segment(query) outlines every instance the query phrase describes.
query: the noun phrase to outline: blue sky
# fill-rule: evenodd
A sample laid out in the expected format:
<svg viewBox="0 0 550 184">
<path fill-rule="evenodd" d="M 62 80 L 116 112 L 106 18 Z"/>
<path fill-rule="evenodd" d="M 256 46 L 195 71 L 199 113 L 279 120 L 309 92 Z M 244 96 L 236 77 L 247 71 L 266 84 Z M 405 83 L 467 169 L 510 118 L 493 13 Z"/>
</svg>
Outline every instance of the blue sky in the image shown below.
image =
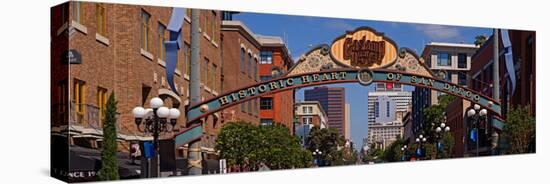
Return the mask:
<svg viewBox="0 0 550 184">
<path fill-rule="evenodd" d="M 345 33 L 346 30 L 353 30 L 358 27 L 363 26 L 368 26 L 374 28 L 379 32 L 383 32 L 388 37 L 394 40 L 399 48 L 404 47 L 410 48 L 420 55 L 425 44 L 433 42 L 473 43 L 475 36 L 480 35 L 490 36 L 492 33 L 492 29 L 485 28 L 463 27 L 426 24 L 417 24 L 393 22 L 346 19 L 340 19 L 319 17 L 250 13 L 242 13 L 234 15 L 234 20 L 239 20 L 243 22 L 256 34 L 278 36 L 284 38 L 293 58 L 297 58 L 309 50 L 311 46 L 322 44 L 329 44 L 337 37 Z M 346 88 L 346 103 L 349 103 L 351 107 L 351 138 L 358 149 L 362 144 L 362 138 L 367 136 L 367 121 L 366 112 L 368 91 L 375 89 L 372 85 L 367 87 L 357 84 L 335 84 L 329 86 L 338 86 Z M 303 99 L 303 89 L 297 92 L 296 96 L 298 100 Z M 409 86 L 405 90 L 413 90 L 413 87 Z"/>
</svg>

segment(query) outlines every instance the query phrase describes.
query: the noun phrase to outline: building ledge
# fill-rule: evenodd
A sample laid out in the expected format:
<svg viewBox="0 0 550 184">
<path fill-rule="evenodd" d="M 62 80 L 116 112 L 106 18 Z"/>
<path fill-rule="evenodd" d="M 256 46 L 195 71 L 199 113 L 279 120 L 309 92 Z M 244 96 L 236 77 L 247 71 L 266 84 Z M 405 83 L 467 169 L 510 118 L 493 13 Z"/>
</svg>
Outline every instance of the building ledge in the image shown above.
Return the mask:
<svg viewBox="0 0 550 184">
<path fill-rule="evenodd" d="M 186 15 L 184 15 L 184 20 L 190 23 L 191 23 L 191 18 Z"/>
<path fill-rule="evenodd" d="M 56 33 L 57 37 L 58 36 L 62 33 L 69 27 L 68 22 L 63 22 L 65 23 L 61 26 L 59 28 Z"/>
<path fill-rule="evenodd" d="M 151 61 L 153 61 L 153 55 L 149 52 L 145 50 L 142 48 L 140 48 L 140 51 L 141 55 L 145 57 Z"/>
<path fill-rule="evenodd" d="M 110 43 L 109 39 L 98 33 L 97 32 L 95 36 L 96 40 L 105 45 L 108 46 L 110 45 Z"/>
<path fill-rule="evenodd" d="M 213 40 L 211 41 L 212 45 L 213 45 L 217 48 L 219 48 L 219 45 Z"/>
<path fill-rule="evenodd" d="M 207 32 L 203 32 L 203 36 L 209 41 L 211 41 L 211 40 L 210 36 L 205 33 Z"/>
<path fill-rule="evenodd" d="M 163 67 L 166 67 L 166 62 L 165 61 L 158 58 L 157 61 L 158 64 Z"/>
<path fill-rule="evenodd" d="M 78 22 L 77 22 L 73 20 L 71 22 L 71 27 L 72 27 L 81 32 L 85 34 L 87 34 L 87 27 L 86 27 Z"/>
</svg>

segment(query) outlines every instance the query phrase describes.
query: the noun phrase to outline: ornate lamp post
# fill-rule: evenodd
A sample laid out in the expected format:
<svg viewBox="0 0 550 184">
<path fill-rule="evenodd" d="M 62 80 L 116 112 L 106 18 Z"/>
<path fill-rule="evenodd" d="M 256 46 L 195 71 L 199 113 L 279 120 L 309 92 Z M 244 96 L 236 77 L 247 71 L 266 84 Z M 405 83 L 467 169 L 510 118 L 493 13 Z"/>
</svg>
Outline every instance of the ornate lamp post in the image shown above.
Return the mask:
<svg viewBox="0 0 550 184">
<path fill-rule="evenodd" d="M 154 151 L 153 158 L 157 158 L 157 176 L 158 178 L 160 170 L 158 168 L 158 149 L 159 141 L 158 139 L 161 132 L 168 132 L 173 131 L 177 122 L 177 119 L 180 115 L 180 111 L 175 108 L 170 108 L 164 107 L 164 103 L 161 98 L 155 97 L 150 100 L 150 104 L 151 108 L 146 109 L 142 107 L 138 106 L 133 109 L 133 113 L 138 131 L 150 134 L 152 134 L 154 140 L 153 145 Z M 168 128 L 168 124 L 170 124 L 170 128 Z"/>
<path fill-rule="evenodd" d="M 408 146 L 406 144 L 402 146 L 401 151 L 403 151 L 403 154 L 402 161 L 406 161 L 407 159 L 407 153 L 408 149 L 407 151 Z"/>
<path fill-rule="evenodd" d="M 479 134 L 478 132 L 480 124 L 482 121 L 486 120 L 487 114 L 487 110 L 485 109 L 481 109 L 480 105 L 476 104 L 475 104 L 473 108 L 468 111 L 467 114 L 468 117 L 472 123 L 473 127 L 473 131 L 475 132 L 476 152 L 476 156 L 479 156 Z"/>
<path fill-rule="evenodd" d="M 435 130 L 437 136 L 436 149 L 436 158 L 438 157 L 437 152 L 438 154 L 440 145 L 442 148 L 442 145 L 441 141 L 443 136 L 445 132 L 449 132 L 451 130 L 449 126 L 446 126 L 446 124 L 442 122 Z"/>
<path fill-rule="evenodd" d="M 422 157 L 423 153 L 425 156 L 425 151 L 423 151 L 422 145 L 427 141 L 426 137 L 424 137 L 421 133 L 415 140 L 415 141 L 417 144 L 418 145 L 417 150 L 417 154 L 419 158 Z"/>
<path fill-rule="evenodd" d="M 323 153 L 318 149 L 317 149 L 312 153 L 315 159 L 315 164 L 318 166 L 322 165 L 320 163 L 320 158 Z"/>
</svg>

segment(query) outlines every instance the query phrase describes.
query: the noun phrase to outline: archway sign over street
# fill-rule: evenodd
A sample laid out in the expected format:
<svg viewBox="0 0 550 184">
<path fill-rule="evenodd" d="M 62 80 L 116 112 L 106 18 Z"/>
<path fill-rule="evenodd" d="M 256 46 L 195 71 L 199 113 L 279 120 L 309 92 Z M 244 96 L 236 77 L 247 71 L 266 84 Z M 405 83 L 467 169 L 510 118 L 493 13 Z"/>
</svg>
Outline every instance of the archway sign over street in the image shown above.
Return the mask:
<svg viewBox="0 0 550 184">
<path fill-rule="evenodd" d="M 361 27 L 349 32 L 335 39 L 331 45 L 319 45 L 300 57 L 296 64 L 285 73 L 277 76 L 270 80 L 243 87 L 204 101 L 197 105 L 190 107 L 186 113 L 187 122 L 194 122 L 227 108 L 259 97 L 293 89 L 326 84 L 358 82 L 363 85 L 368 85 L 374 82 L 388 82 L 427 88 L 453 95 L 480 105 L 492 112 L 495 117 L 492 122 L 493 127 L 501 129 L 503 125 L 502 121 L 500 104 L 493 99 L 469 88 L 438 79 L 424 63 L 423 59 L 419 58 L 414 52 L 406 48 L 399 49 L 394 41 L 368 27 Z M 177 146 L 186 143 L 191 136 L 185 130 L 175 136 Z"/>
</svg>

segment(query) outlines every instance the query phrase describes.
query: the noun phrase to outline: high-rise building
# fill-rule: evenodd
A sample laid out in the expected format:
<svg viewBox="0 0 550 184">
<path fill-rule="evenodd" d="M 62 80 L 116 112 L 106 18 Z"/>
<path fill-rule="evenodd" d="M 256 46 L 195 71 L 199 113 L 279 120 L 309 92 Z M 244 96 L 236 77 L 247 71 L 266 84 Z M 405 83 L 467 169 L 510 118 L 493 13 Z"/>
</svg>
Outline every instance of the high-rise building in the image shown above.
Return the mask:
<svg viewBox="0 0 550 184">
<path fill-rule="evenodd" d="M 406 112 L 411 104 L 411 92 L 403 91 L 402 84 L 384 83 L 377 83 L 374 91 L 368 93 L 368 124 L 376 124 L 388 122 L 396 120 L 395 116 L 396 112 Z"/>
<path fill-rule="evenodd" d="M 342 136 L 345 135 L 345 102 L 345 88 L 341 87 L 332 87 L 322 86 L 320 87 L 316 87 L 312 89 L 305 90 L 304 95 L 304 99 L 307 101 L 318 101 L 323 109 L 327 113 L 328 119 L 328 124 L 330 128 L 333 128 L 338 130 Z"/>
<path fill-rule="evenodd" d="M 398 136 L 403 138 L 403 125 L 402 120 L 396 120 L 392 121 L 383 123 L 373 124 L 369 125 L 368 130 L 367 144 L 367 148 L 376 148 L 384 150 L 388 146 L 395 141 Z"/>
<path fill-rule="evenodd" d="M 479 47 L 473 44 L 455 43 L 451 43 L 431 42 L 425 46 L 421 56 L 424 60 L 427 67 L 432 71 L 434 75 L 440 79 L 460 85 L 465 86 L 467 85 L 468 73 L 472 65 L 471 60 L 472 57 Z M 423 109 L 435 104 L 438 104 L 438 97 L 443 94 L 443 92 L 433 91 L 427 88 L 419 88 L 417 87 L 413 93 L 413 109 L 412 113 L 413 131 L 415 134 L 423 128 L 424 117 L 423 116 Z"/>
<path fill-rule="evenodd" d="M 351 128 L 350 109 L 350 105 L 351 104 L 347 103 L 345 105 L 345 125 L 344 138 L 347 140 L 351 140 L 351 134 L 350 130 Z"/>
</svg>

